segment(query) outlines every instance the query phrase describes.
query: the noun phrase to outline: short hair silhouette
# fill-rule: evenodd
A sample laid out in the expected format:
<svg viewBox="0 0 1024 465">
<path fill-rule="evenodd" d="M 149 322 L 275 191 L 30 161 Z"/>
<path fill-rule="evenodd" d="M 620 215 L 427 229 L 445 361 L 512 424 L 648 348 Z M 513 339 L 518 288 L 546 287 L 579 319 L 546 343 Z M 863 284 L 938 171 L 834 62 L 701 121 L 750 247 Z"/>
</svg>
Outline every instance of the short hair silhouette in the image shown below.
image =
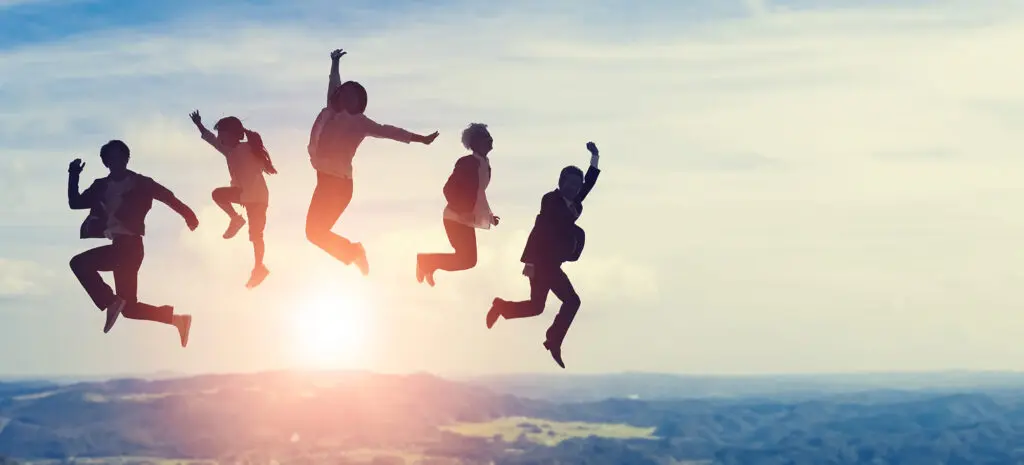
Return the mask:
<svg viewBox="0 0 1024 465">
<path fill-rule="evenodd" d="M 570 176 L 580 177 L 580 179 L 584 178 L 584 173 L 578 166 L 571 165 L 562 169 L 560 173 L 559 180 L 560 182 Z"/>
<path fill-rule="evenodd" d="M 483 137 L 489 134 L 488 127 L 486 124 L 480 123 L 471 123 L 462 133 L 461 138 L 461 142 L 464 147 L 469 150 L 473 150 L 474 145 Z"/>
<path fill-rule="evenodd" d="M 332 93 L 331 98 L 330 106 L 335 109 L 341 109 L 346 111 L 351 114 L 363 114 L 368 104 L 368 95 L 366 89 L 359 83 L 355 81 L 347 81 L 342 84 Z"/>
<path fill-rule="evenodd" d="M 130 156 L 130 150 L 126 143 L 120 140 L 111 140 L 102 146 L 100 152 L 100 156 L 103 164 L 109 168 L 122 167 L 127 166 Z"/>
</svg>

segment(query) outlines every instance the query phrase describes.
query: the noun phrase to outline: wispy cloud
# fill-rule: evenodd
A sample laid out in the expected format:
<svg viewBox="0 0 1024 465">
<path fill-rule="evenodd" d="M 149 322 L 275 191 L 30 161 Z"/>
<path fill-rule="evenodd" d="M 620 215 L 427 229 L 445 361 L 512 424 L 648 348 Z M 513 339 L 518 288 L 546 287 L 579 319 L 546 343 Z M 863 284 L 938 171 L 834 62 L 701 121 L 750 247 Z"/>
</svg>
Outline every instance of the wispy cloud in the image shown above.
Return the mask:
<svg viewBox="0 0 1024 465">
<path fill-rule="evenodd" d="M 371 285 L 385 289 L 393 310 L 381 310 L 380 340 L 424 340 L 424 334 L 460 334 L 420 352 L 399 347 L 375 360 L 382 367 L 546 369 L 543 353 L 525 360 L 506 348 L 533 347 L 548 320 L 479 329 L 492 296 L 526 297 L 518 256 L 542 195 L 565 164 L 586 164 L 585 141 L 599 142 L 604 172 L 581 221 L 589 233 L 585 259 L 567 267 L 585 303 L 571 337 L 573 368 L 593 371 L 627 369 L 718 371 L 873 369 L 963 366 L 1015 366 L 1024 349 L 1004 345 L 1021 329 L 1012 316 L 1024 301 L 1018 292 L 1018 239 L 1024 232 L 1016 172 L 1024 171 L 1016 146 L 1024 117 L 1015 106 L 1024 99 L 1015 51 L 1024 43 L 1024 9 L 1008 2 L 907 2 L 849 6 L 840 2 L 737 2 L 653 2 L 632 8 L 625 2 L 576 2 L 500 7 L 450 3 L 390 16 L 318 2 L 273 19 L 263 10 L 226 16 L 223 9 L 195 11 L 160 24 L 93 31 L 78 37 L 0 50 L 0 191 L 19 202 L 5 207 L 1 227 L 30 224 L 40 233 L 20 235 L 0 248 L 0 257 L 32 250 L 57 264 L 86 243 L 72 240 L 81 214 L 64 210 L 66 163 L 76 155 L 89 160 L 88 177 L 102 174 L 95 152 L 109 138 L 124 138 L 133 148 L 135 167 L 158 178 L 199 209 L 203 227 L 193 234 L 161 206 L 154 209 L 146 268 L 162 274 L 143 283 L 151 299 L 166 299 L 217 320 L 247 308 L 271 316 L 310 273 L 353 277 L 304 241 L 302 225 L 313 179 L 304 149 L 309 125 L 323 101 L 330 49 L 349 48 L 342 71 L 369 87 L 371 117 L 418 131 L 441 130 L 442 137 L 430 148 L 369 140 L 359 154 L 355 201 L 337 229 L 367 242 L 373 262 Z M 209 202 L 209 190 L 228 181 L 223 162 L 198 139 L 186 116 L 195 107 L 210 119 L 233 113 L 264 134 L 282 173 L 271 179 L 272 201 L 268 231 L 272 276 L 257 298 L 228 290 L 194 295 L 177 291 L 244 282 L 250 252 L 244 240 L 220 240 L 224 218 Z M 461 148 L 456 134 L 470 121 L 489 122 L 496 138 L 491 203 L 504 220 L 496 230 L 478 233 L 482 259 L 476 270 L 438 277 L 439 287 L 427 290 L 412 282 L 414 253 L 448 248 L 440 222 L 441 186 Z M 610 335 L 629 341 L 629 349 L 610 353 Z M 871 340 L 873 356 L 865 360 L 862 346 Z M 470 357 L 460 355 L 468 344 L 480 348 Z M 805 357 L 810 346 L 821 359 Z"/>
</svg>

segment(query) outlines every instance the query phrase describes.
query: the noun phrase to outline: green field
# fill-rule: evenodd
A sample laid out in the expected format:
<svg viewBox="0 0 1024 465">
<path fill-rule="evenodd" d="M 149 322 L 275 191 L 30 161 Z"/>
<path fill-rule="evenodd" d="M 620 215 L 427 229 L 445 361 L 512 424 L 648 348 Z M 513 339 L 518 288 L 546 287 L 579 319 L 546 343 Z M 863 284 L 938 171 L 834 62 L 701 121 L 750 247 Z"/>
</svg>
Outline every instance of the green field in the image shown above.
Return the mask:
<svg viewBox="0 0 1024 465">
<path fill-rule="evenodd" d="M 542 419 L 522 417 L 506 417 L 483 423 L 464 423 L 443 427 L 444 430 L 466 436 L 491 438 L 500 435 L 504 441 L 513 442 L 522 434 L 529 440 L 538 444 L 555 445 L 569 438 L 594 436 L 619 439 L 653 439 L 654 427 L 644 428 L 621 424 L 590 423 L 580 422 L 560 422 Z"/>
</svg>

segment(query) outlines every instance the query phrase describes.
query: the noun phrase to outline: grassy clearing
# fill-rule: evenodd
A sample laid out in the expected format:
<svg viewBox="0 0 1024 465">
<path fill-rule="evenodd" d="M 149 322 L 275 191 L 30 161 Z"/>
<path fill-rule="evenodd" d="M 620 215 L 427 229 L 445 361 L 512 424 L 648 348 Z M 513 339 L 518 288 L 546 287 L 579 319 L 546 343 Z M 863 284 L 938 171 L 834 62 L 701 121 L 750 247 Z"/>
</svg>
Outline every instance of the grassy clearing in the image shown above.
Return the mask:
<svg viewBox="0 0 1024 465">
<path fill-rule="evenodd" d="M 571 438 L 595 436 L 618 439 L 652 439 L 655 427 L 645 428 L 628 425 L 578 422 L 560 422 L 542 419 L 522 417 L 507 417 L 484 423 L 463 423 L 443 427 L 441 429 L 466 436 L 479 437 L 492 437 L 500 435 L 504 441 L 515 441 L 522 433 L 532 442 L 551 446 Z"/>
</svg>

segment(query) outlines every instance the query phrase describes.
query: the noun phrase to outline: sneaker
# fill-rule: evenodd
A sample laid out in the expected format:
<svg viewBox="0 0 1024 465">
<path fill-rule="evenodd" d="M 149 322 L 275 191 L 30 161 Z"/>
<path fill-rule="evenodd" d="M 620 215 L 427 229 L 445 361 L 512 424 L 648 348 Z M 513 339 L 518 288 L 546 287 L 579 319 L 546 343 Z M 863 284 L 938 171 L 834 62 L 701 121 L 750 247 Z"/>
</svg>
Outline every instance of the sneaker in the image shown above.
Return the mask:
<svg viewBox="0 0 1024 465">
<path fill-rule="evenodd" d="M 106 313 L 106 318 L 103 330 L 104 333 L 108 333 L 112 328 L 123 311 L 127 303 L 125 300 L 119 297 L 115 297 L 115 300 L 105 309 Z"/>
<path fill-rule="evenodd" d="M 261 265 L 255 268 L 254 268 L 248 281 L 246 285 L 247 288 L 251 289 L 257 286 L 262 283 L 265 278 L 269 275 L 269 270 L 265 265 Z"/>
<path fill-rule="evenodd" d="M 224 239 L 230 239 L 234 237 L 246 223 L 245 219 L 240 216 L 234 216 L 231 220 L 223 236 Z"/>
<path fill-rule="evenodd" d="M 189 340 L 189 336 L 192 319 L 192 315 L 176 315 L 172 317 L 174 326 L 178 329 L 181 345 L 183 348 L 187 346 Z"/>
<path fill-rule="evenodd" d="M 492 306 L 488 312 L 486 316 L 486 324 L 488 329 L 492 328 L 493 326 L 501 315 L 499 306 L 504 304 L 504 300 L 499 298 L 495 298 L 492 303 Z"/>
<path fill-rule="evenodd" d="M 561 355 L 561 347 L 552 344 L 547 341 L 545 341 L 543 345 L 550 353 L 555 362 L 562 368 L 565 368 Z"/>
<path fill-rule="evenodd" d="M 367 276 L 369 272 L 369 266 L 366 251 L 364 246 L 360 243 L 353 244 L 358 248 L 358 254 L 352 263 L 358 267 L 361 273 L 365 276 Z"/>
</svg>

